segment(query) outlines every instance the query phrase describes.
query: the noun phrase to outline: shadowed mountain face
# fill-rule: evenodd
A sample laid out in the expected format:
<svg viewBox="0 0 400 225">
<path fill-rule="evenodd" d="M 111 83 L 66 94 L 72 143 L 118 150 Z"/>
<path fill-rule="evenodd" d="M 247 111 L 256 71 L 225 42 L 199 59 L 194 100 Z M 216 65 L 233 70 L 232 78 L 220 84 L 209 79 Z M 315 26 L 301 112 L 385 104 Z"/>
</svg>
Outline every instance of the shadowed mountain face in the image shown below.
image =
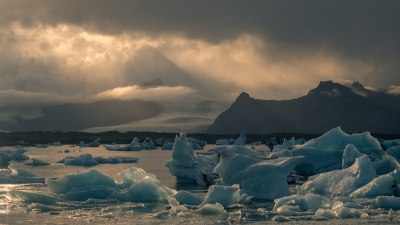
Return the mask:
<svg viewBox="0 0 400 225">
<path fill-rule="evenodd" d="M 329 81 L 323 81 L 314 89 L 310 90 L 307 95 L 296 99 L 276 101 L 277 100 L 261 100 L 252 98 L 246 93 L 241 93 L 229 109 L 218 116 L 213 124 L 209 127 L 208 132 L 213 133 L 236 133 L 244 130 L 249 133 L 299 132 L 304 133 L 321 133 L 327 131 L 333 127 L 340 126 L 345 130 L 349 132 L 369 131 L 379 133 L 389 133 L 396 134 L 400 133 L 400 95 L 389 94 L 387 91 L 374 91 L 364 88 L 360 83 L 355 82 L 350 85 L 346 85 Z"/>
<path fill-rule="evenodd" d="M 31 120 L 23 119 L 18 119 L 14 122 L 3 122 L 0 126 L 3 130 L 16 131 L 29 131 L 33 130 L 52 131 L 75 131 L 97 126 L 106 126 L 120 124 L 150 118 L 156 116 L 161 113 L 161 109 L 159 105 L 155 103 L 137 100 L 127 101 L 106 100 L 92 103 L 78 104 L 66 104 L 42 108 L 43 116 Z"/>
</svg>

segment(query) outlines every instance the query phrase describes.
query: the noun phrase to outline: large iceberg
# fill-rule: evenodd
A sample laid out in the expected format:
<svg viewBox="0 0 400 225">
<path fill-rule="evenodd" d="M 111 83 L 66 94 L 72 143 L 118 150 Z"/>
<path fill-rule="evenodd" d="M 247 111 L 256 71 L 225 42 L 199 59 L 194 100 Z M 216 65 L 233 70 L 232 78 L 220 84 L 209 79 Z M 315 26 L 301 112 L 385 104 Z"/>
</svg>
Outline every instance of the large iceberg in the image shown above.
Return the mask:
<svg viewBox="0 0 400 225">
<path fill-rule="evenodd" d="M 26 191 L 13 191 L 12 195 L 17 195 L 20 201 L 32 202 L 37 202 L 41 203 L 47 200 L 42 198 L 50 195 L 53 199 L 76 201 L 84 201 L 92 199 L 99 199 L 116 200 L 124 202 L 166 202 L 176 191 L 165 186 L 152 174 L 150 174 L 140 168 L 131 167 L 133 168 L 122 171 L 119 175 L 123 181 L 122 183 L 117 183 L 114 179 L 103 174 L 93 169 L 88 170 L 80 173 L 64 175 L 58 179 L 46 179 L 49 193 L 34 192 Z"/>
<path fill-rule="evenodd" d="M 202 155 L 194 156 L 194 152 L 192 148 L 192 144 L 188 140 L 185 134 L 181 133 L 179 137 L 177 135 L 174 143 L 172 155 L 172 159 L 166 163 L 166 165 L 171 173 L 171 174 L 181 180 L 187 180 L 195 182 L 200 185 L 208 185 L 214 182 L 213 170 L 216 165 L 218 159 L 218 155 Z"/>
<path fill-rule="evenodd" d="M 338 195 L 343 196 L 349 195 L 354 191 L 363 186 L 369 182 L 376 177 L 376 173 L 373 167 L 371 160 L 366 155 L 361 157 L 357 158 L 355 163 L 350 167 L 346 169 L 340 170 L 332 171 L 309 177 L 308 181 L 302 185 L 302 190 L 330 197 L 333 197 Z"/>
<path fill-rule="evenodd" d="M 292 151 L 292 156 L 298 156 L 302 155 L 305 156 L 304 160 L 300 163 L 298 165 L 295 169 L 300 175 L 312 175 L 324 172 L 341 169 L 343 163 L 345 167 L 349 165 L 356 155 L 360 156 L 361 153 L 369 156 L 374 161 L 380 160 L 385 153 L 382 149 L 378 140 L 371 136 L 369 132 L 354 134 L 347 134 L 338 127 L 331 130 L 319 137 L 308 141 L 304 144 L 300 146 L 296 146 Z M 354 151 L 356 148 L 360 155 Z M 344 152 L 347 147 L 346 153 Z M 343 160 L 343 154 L 345 157 Z"/>
<path fill-rule="evenodd" d="M 259 159 L 237 154 L 224 154 L 220 156 L 220 161 L 215 170 L 222 179 L 223 184 L 228 185 L 239 184 L 242 192 L 252 196 L 257 199 L 267 199 L 271 200 L 288 195 L 289 193 L 287 178 L 291 171 L 302 158 L 302 157 L 281 158 L 272 160 Z"/>
<path fill-rule="evenodd" d="M 376 138 L 372 137 L 369 132 L 360 133 L 356 134 L 348 134 L 342 131 L 340 127 L 337 127 L 327 132 L 319 137 L 306 142 L 302 147 L 311 147 L 319 149 L 328 150 L 339 150 L 343 151 L 348 144 L 352 144 L 363 153 L 369 152 L 372 150 L 381 150 L 381 146 L 379 142 Z"/>
</svg>

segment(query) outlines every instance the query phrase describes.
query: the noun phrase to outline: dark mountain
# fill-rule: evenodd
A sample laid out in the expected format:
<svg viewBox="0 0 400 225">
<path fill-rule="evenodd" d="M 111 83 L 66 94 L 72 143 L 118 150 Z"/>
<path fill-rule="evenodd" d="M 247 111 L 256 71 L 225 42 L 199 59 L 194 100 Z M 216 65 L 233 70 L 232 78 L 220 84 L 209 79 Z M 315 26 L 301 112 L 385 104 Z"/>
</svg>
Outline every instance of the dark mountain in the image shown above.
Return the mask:
<svg viewBox="0 0 400 225">
<path fill-rule="evenodd" d="M 80 130 L 92 127 L 116 125 L 139 120 L 146 119 L 156 116 L 161 113 L 161 109 L 158 104 L 151 102 L 136 100 L 127 101 L 109 100 L 95 102 L 91 103 L 72 104 L 72 103 L 42 108 L 43 116 L 30 120 L 19 118 L 12 122 L 6 122 L 0 123 L 1 130 L 16 131 L 73 131 Z"/>
<path fill-rule="evenodd" d="M 345 131 L 350 132 L 369 131 L 377 133 L 396 134 L 400 134 L 400 96 L 391 94 L 384 90 L 376 91 L 365 88 L 358 81 L 347 85 L 330 81 L 321 81 L 318 87 L 309 91 L 307 95 L 296 99 L 288 100 L 261 100 L 250 97 L 248 93 L 241 93 L 229 109 L 219 115 L 211 126 L 209 127 L 208 132 L 213 133 L 236 133 L 244 130 L 249 133 L 256 133 L 260 134 L 264 133 L 287 132 L 314 133 L 322 133 L 334 127 L 341 126 Z"/>
</svg>

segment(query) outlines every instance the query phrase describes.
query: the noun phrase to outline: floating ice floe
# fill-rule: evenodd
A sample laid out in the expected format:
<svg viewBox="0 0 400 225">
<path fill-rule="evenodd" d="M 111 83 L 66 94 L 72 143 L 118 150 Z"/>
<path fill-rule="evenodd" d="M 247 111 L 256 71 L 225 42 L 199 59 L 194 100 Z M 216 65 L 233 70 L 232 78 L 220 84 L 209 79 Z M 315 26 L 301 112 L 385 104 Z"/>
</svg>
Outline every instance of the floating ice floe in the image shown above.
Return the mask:
<svg viewBox="0 0 400 225">
<path fill-rule="evenodd" d="M 139 142 L 139 138 L 135 137 L 130 144 L 125 146 L 113 145 L 109 145 L 105 146 L 106 149 L 110 151 L 135 151 L 148 150 L 152 150 L 156 149 L 156 147 L 154 143 L 151 138 L 147 138 L 141 143 Z"/>
<path fill-rule="evenodd" d="M 165 164 L 169 169 L 172 175 L 176 177 L 181 180 L 187 180 L 195 182 L 200 185 L 208 185 L 214 182 L 213 170 L 216 164 L 218 159 L 218 155 L 202 155 L 194 156 L 194 151 L 193 151 L 191 143 L 188 142 L 188 139 L 185 134 L 181 133 L 179 137 L 176 136 L 173 148 L 172 159 Z"/>
<path fill-rule="evenodd" d="M 186 205 L 193 205 L 191 206 L 200 205 L 203 201 L 203 199 L 202 199 L 196 195 L 190 192 L 183 190 L 181 190 L 177 192 L 173 197 L 174 198 L 181 204 Z"/>
<path fill-rule="evenodd" d="M 50 199 L 76 201 L 86 201 L 92 199 L 101 199 L 126 202 L 166 202 L 176 191 L 165 186 L 152 174 L 150 174 L 139 168 L 133 167 L 124 171 L 119 174 L 123 181 L 122 183 L 115 182 L 113 178 L 107 176 L 93 169 L 88 170 L 80 173 L 64 175 L 58 179 L 45 179 L 48 186 L 48 193 L 28 191 L 12 191 L 11 195 L 18 197 L 14 200 L 20 201 L 40 203 L 41 204 L 48 203 Z"/>
<path fill-rule="evenodd" d="M 3 184 L 15 184 L 34 183 L 44 183 L 44 178 L 43 178 L 32 173 L 31 172 L 21 168 L 13 166 L 8 166 L 8 170 L 4 170 L 0 171 L 0 183 Z"/>
<path fill-rule="evenodd" d="M 94 157 L 90 154 L 83 154 L 81 155 L 76 157 L 70 156 L 68 156 L 58 162 L 58 163 L 62 163 L 65 165 L 86 166 L 91 166 L 101 164 L 107 164 L 126 163 L 134 163 L 138 161 L 139 160 L 138 158 L 130 157 L 106 157 L 108 158 L 100 157 Z"/>
<path fill-rule="evenodd" d="M 96 138 L 95 140 L 89 143 L 86 143 L 83 141 L 80 142 L 79 145 L 81 148 L 86 147 L 99 147 L 101 145 L 100 138 Z"/>
<path fill-rule="evenodd" d="M 339 195 L 343 196 L 347 196 L 359 188 L 363 186 L 375 178 L 376 174 L 371 161 L 366 155 L 361 157 L 357 158 L 355 163 L 350 167 L 346 169 L 332 171 L 309 177 L 308 181 L 302 185 L 302 190 L 330 197 Z"/>
<path fill-rule="evenodd" d="M 248 203 L 251 201 L 251 197 L 245 194 L 240 195 L 240 189 L 239 185 L 236 184 L 231 186 L 213 185 L 209 187 L 207 194 L 203 202 L 202 201 L 202 205 L 220 203 L 224 208 L 228 207 L 233 206 L 237 204 L 244 203 Z"/>
<path fill-rule="evenodd" d="M 30 158 L 25 154 L 26 152 L 27 151 L 23 148 L 19 147 L 16 150 L 0 151 L 0 165 L 8 165 L 10 161 L 22 161 L 27 160 Z"/>
<path fill-rule="evenodd" d="M 223 184 L 228 185 L 239 184 L 242 192 L 252 196 L 257 199 L 266 199 L 273 200 L 277 198 L 285 196 L 289 194 L 289 188 L 287 178 L 291 171 L 302 158 L 303 157 L 278 158 L 280 159 L 268 160 L 255 158 L 237 154 L 221 154 L 220 161 L 214 171 L 222 178 Z"/>
<path fill-rule="evenodd" d="M 400 210 L 400 197 L 390 196 L 378 196 L 373 202 L 375 207 L 380 208 L 398 210 Z"/>
<path fill-rule="evenodd" d="M 26 165 L 37 166 L 41 166 L 50 165 L 50 164 L 42 160 L 35 158 L 31 158 L 31 161 L 33 162 L 27 163 L 26 164 Z"/>
</svg>

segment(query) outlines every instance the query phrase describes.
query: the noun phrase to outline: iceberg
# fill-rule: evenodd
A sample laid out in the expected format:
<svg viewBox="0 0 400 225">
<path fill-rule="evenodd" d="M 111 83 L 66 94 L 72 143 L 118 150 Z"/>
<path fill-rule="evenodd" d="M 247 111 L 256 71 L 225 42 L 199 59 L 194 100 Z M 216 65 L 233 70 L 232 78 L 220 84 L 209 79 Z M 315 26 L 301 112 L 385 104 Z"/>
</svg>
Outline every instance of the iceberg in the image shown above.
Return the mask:
<svg viewBox="0 0 400 225">
<path fill-rule="evenodd" d="M 138 151 L 142 150 L 142 146 L 139 142 L 139 139 L 136 137 L 134 137 L 132 141 L 129 145 L 125 146 L 121 146 L 109 145 L 105 146 L 105 149 L 111 151 Z"/>
<path fill-rule="evenodd" d="M 242 192 L 252 196 L 257 199 L 267 199 L 271 200 L 288 195 L 289 193 L 287 178 L 291 171 L 302 158 L 302 157 L 279 158 L 272 160 L 264 160 L 236 154 L 222 154 L 219 163 L 214 170 L 222 179 L 223 184 L 228 185 L 239 184 Z"/>
<path fill-rule="evenodd" d="M 43 178 L 24 169 L 14 166 L 10 166 L 9 165 L 8 170 L 4 170 L 0 171 L 0 184 L 16 184 L 35 183 L 44 183 L 44 178 Z"/>
<path fill-rule="evenodd" d="M 345 169 L 349 167 L 354 164 L 355 160 L 359 157 L 366 155 L 361 153 L 360 153 L 354 145 L 350 144 L 347 144 L 344 150 L 342 162 L 342 169 Z"/>
<path fill-rule="evenodd" d="M 219 203 L 225 208 L 239 203 L 242 198 L 239 192 L 240 188 L 238 184 L 230 186 L 213 185 L 209 187 L 207 194 L 203 202 L 202 201 L 202 205 L 209 204 Z"/>
<path fill-rule="evenodd" d="M 329 199 L 323 196 L 311 193 L 308 193 L 304 195 L 299 194 L 295 195 L 292 195 L 280 198 L 274 200 L 275 205 L 274 203 L 273 211 L 278 211 L 278 209 L 284 206 L 296 206 L 301 211 L 315 211 L 319 209 L 331 209 L 332 205 L 332 201 Z"/>
<path fill-rule="evenodd" d="M 138 158 L 130 157 L 110 157 L 106 158 L 102 157 L 94 157 L 90 154 L 83 154 L 81 155 L 76 157 L 70 156 L 65 157 L 63 160 L 58 161 L 58 163 L 63 163 L 64 165 L 85 166 L 92 166 L 100 164 L 106 164 L 127 163 L 135 163 L 139 160 Z"/>
<path fill-rule="evenodd" d="M 392 156 L 392 157 L 396 158 L 397 161 L 400 161 L 400 145 L 395 146 L 391 147 L 386 150 L 387 154 Z"/>
<path fill-rule="evenodd" d="M 213 154 L 219 154 L 219 155 L 228 153 L 231 154 L 236 154 L 248 156 L 253 157 L 265 157 L 265 153 L 264 152 L 251 149 L 247 148 L 243 146 L 235 146 L 231 147 L 223 146 L 219 146 L 221 147 L 214 148 L 209 150 L 208 153 Z"/>
<path fill-rule="evenodd" d="M 216 141 L 216 145 L 226 145 L 230 144 L 228 139 L 217 139 Z"/>
<path fill-rule="evenodd" d="M 390 196 L 378 196 L 374 201 L 373 203 L 375 207 L 380 208 L 388 209 L 399 210 L 400 208 L 400 197 Z"/>
<path fill-rule="evenodd" d="M 340 127 L 337 127 L 327 132 L 319 137 L 306 142 L 302 147 L 311 147 L 319 149 L 328 150 L 338 150 L 343 151 L 348 144 L 353 144 L 356 148 L 360 150 L 361 153 L 367 153 L 372 150 L 380 150 L 382 149 L 379 142 L 376 138 L 372 137 L 369 132 L 360 133 L 356 134 L 348 134 L 342 131 Z M 383 151 L 380 152 L 383 153 Z"/>
<path fill-rule="evenodd" d="M 234 145 L 246 145 L 247 138 L 244 132 L 242 131 L 239 136 L 234 142 Z"/>
<path fill-rule="evenodd" d="M 143 149 L 146 150 L 152 150 L 156 149 L 156 148 L 153 141 L 151 140 L 153 139 L 147 138 L 146 138 L 142 144 Z"/>
<path fill-rule="evenodd" d="M 147 172 L 140 168 L 133 167 L 124 171 L 119 174 L 123 181 L 122 186 L 126 186 L 128 182 L 130 186 L 122 190 L 116 191 L 111 194 L 106 198 L 110 199 L 115 199 L 126 202 L 166 202 L 172 195 L 176 194 L 176 191 L 165 186 L 152 174 L 147 173 Z"/>
<path fill-rule="evenodd" d="M 215 215 L 222 214 L 226 213 L 226 211 L 223 206 L 219 203 L 218 202 L 214 204 L 205 204 L 200 207 L 200 208 L 193 211 L 194 212 L 202 215 L 205 216 Z"/>
<path fill-rule="evenodd" d="M 196 205 L 200 205 L 203 201 L 203 199 L 202 199 L 196 195 L 193 194 L 193 193 L 183 190 L 181 190 L 177 192 L 173 197 L 174 198 L 181 204 L 188 205 L 192 205 L 192 206 Z"/>
<path fill-rule="evenodd" d="M 86 147 L 99 147 L 101 145 L 100 138 L 96 138 L 95 140 L 89 143 L 86 143 L 83 141 L 80 142 L 79 145 L 81 148 Z"/>
<path fill-rule="evenodd" d="M 308 176 L 330 171 L 334 170 L 338 170 L 342 168 L 343 162 L 345 167 L 349 165 L 354 158 L 355 154 L 360 155 L 353 150 L 357 149 L 359 153 L 367 155 L 374 161 L 380 160 L 385 153 L 382 149 L 377 139 L 372 137 L 369 132 L 348 135 L 338 127 L 331 130 L 319 137 L 308 141 L 304 144 L 299 146 L 295 146 L 292 152 L 292 156 L 305 156 L 304 160 L 294 169 L 299 175 Z M 347 147 L 346 153 L 343 152 Z"/>
<path fill-rule="evenodd" d="M 370 182 L 364 186 L 356 190 L 352 193 L 351 193 L 350 197 L 361 198 L 374 198 L 378 196 L 384 196 L 399 195 L 400 191 L 398 186 L 400 179 L 400 169 L 398 169 L 388 174 L 382 175 L 374 179 Z"/>
<path fill-rule="evenodd" d="M 376 173 L 373 167 L 371 160 L 366 155 L 361 157 L 357 158 L 355 163 L 350 167 L 346 169 L 340 170 L 332 171 L 309 177 L 308 181 L 302 185 L 301 190 L 306 191 L 330 197 L 339 196 L 347 196 L 359 188 L 363 186 L 369 182 L 376 177 Z"/>
<path fill-rule="evenodd" d="M 200 185 L 208 185 L 213 183 L 214 179 L 213 170 L 216 165 L 218 159 L 217 155 L 202 155 L 194 156 L 194 154 L 191 143 L 188 142 L 188 139 L 185 134 L 181 133 L 179 137 L 177 135 L 176 137 L 172 153 L 172 159 L 167 162 L 165 167 L 168 167 L 171 174 L 181 180 L 187 180 L 195 182 Z"/>
<path fill-rule="evenodd" d="M 85 201 L 91 199 L 97 199 L 116 200 L 124 202 L 166 202 L 172 195 L 176 194 L 176 191 L 165 186 L 152 174 L 150 174 L 140 168 L 133 167 L 123 171 L 119 175 L 123 181 L 122 183 L 115 182 L 113 178 L 104 175 L 96 170 L 92 169 L 79 173 L 65 175 L 56 180 L 52 179 L 46 179 L 46 183 L 48 186 L 48 190 L 57 198 L 65 200 L 80 201 Z"/>
<path fill-rule="evenodd" d="M 13 150 L 0 151 L 0 165 L 6 166 L 12 161 L 22 161 L 27 160 L 30 158 L 25 154 L 26 152 L 27 151 L 23 148 L 19 147 L 17 149 L 13 151 Z"/>
<path fill-rule="evenodd" d="M 26 165 L 39 166 L 41 166 L 50 165 L 50 164 L 42 160 L 35 158 L 31 158 L 31 161 L 33 162 L 27 163 L 26 164 Z"/>
<path fill-rule="evenodd" d="M 392 140 L 385 140 L 381 142 L 381 146 L 384 147 L 382 148 L 387 150 L 392 147 L 399 146 L 400 144 L 400 139 L 396 139 Z"/>
</svg>

